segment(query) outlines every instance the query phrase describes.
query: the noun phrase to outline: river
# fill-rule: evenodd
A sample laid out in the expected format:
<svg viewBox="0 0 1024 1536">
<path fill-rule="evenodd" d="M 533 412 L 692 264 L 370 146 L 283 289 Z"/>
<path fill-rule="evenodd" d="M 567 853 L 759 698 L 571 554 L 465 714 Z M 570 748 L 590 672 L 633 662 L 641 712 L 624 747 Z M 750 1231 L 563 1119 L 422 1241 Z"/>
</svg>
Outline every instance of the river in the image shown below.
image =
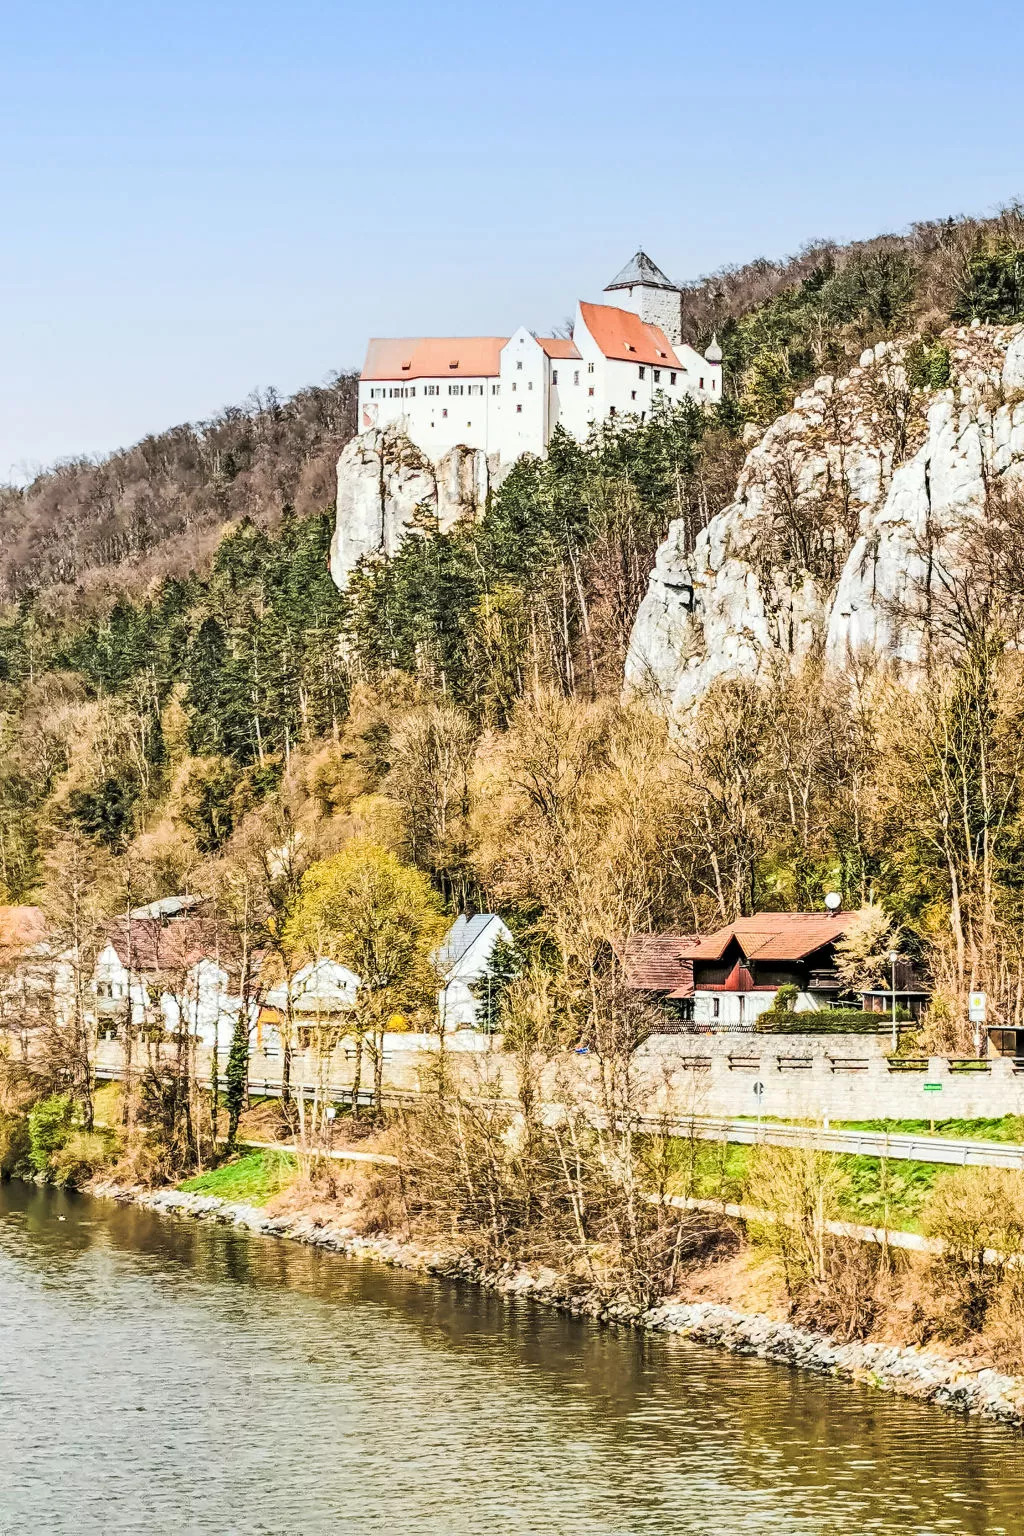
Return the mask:
<svg viewBox="0 0 1024 1536">
<path fill-rule="evenodd" d="M 609 1330 L 465 1288 L 233 1231 L 16 1183 L 0 1187 L 0 1529 L 5 1533 L 394 1533 L 399 1536 L 712 1536 L 833 1536 L 837 1533 L 1019 1533 L 1024 1531 L 1023 1442 L 1007 1429 L 674 1339 Z"/>
</svg>

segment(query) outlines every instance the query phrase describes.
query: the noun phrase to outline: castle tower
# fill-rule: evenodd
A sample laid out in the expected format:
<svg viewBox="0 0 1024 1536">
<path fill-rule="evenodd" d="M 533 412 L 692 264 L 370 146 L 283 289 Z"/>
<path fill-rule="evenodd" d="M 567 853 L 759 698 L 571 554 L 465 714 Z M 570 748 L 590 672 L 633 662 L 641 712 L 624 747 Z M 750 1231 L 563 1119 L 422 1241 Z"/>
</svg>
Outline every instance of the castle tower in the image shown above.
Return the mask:
<svg viewBox="0 0 1024 1536">
<path fill-rule="evenodd" d="M 679 286 L 671 281 L 640 248 L 604 291 L 609 297 L 608 302 L 637 314 L 643 321 L 660 327 L 672 346 L 682 341 L 682 294 Z"/>
</svg>

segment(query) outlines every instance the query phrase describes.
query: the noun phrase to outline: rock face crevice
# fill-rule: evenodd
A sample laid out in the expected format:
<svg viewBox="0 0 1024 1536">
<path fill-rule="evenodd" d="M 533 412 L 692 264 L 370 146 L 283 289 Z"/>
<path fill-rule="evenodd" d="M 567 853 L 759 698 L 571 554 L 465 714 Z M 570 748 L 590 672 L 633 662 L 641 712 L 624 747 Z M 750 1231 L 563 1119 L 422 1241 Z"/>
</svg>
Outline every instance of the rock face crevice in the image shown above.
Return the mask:
<svg viewBox="0 0 1024 1536">
<path fill-rule="evenodd" d="M 688 550 L 682 522 L 670 525 L 634 625 L 624 671 L 627 696 L 643 696 L 674 717 L 685 714 L 719 677 L 762 677 L 784 660 L 794 666 L 817 648 L 839 669 L 870 655 L 911 670 L 922 654 L 922 631 L 899 617 L 932 579 L 934 547 L 962 518 L 982 511 L 997 482 L 1012 480 L 1024 471 L 1024 327 L 974 327 L 948 331 L 942 339 L 950 354 L 951 387 L 934 390 L 911 385 L 910 342 L 883 343 L 865 354 L 845 378 L 819 378 L 751 449 L 739 478 L 735 500 L 712 520 Z M 942 557 L 955 560 L 955 544 L 947 544 Z"/>
<path fill-rule="evenodd" d="M 447 530 L 462 517 L 480 515 L 498 470 L 482 451 L 457 446 L 435 464 L 397 430 L 391 427 L 362 433 L 347 444 L 338 461 L 336 519 L 330 554 L 331 575 L 342 589 L 360 560 L 366 555 L 394 555 L 407 531 L 421 518 L 435 519 L 440 530 Z"/>
</svg>

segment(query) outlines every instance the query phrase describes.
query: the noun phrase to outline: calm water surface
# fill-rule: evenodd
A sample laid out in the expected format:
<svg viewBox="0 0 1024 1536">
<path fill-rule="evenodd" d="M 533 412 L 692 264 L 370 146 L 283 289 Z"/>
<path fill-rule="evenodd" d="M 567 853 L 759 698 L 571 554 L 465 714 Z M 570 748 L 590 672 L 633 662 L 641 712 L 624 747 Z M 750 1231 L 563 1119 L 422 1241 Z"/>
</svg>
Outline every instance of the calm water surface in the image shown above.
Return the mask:
<svg viewBox="0 0 1024 1536">
<path fill-rule="evenodd" d="M 1024 1533 L 1024 1443 L 1010 1431 L 675 1340 L 616 1333 L 461 1289 L 276 1242 L 13 1184 L 0 1188 L 0 1532 L 396 1533 L 601 1536 L 863 1533 Z"/>
</svg>

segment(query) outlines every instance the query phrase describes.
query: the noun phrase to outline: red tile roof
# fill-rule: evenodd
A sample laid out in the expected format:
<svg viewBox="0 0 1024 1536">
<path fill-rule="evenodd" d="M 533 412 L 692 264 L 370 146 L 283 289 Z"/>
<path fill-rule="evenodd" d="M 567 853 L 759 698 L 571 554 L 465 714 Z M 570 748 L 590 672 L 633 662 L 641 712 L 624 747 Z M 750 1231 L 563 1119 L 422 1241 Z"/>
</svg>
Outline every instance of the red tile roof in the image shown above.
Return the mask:
<svg viewBox="0 0 1024 1536">
<path fill-rule="evenodd" d="M 580 359 L 580 354 L 572 338 L 557 338 L 537 337 L 536 340 L 548 357 L 555 359 Z"/>
<path fill-rule="evenodd" d="M 421 378 L 456 378 L 497 376 L 500 371 L 500 353 L 508 337 L 475 337 L 471 338 L 431 338 L 371 339 L 368 345 L 361 381 L 397 381 Z"/>
<path fill-rule="evenodd" d="M 762 961 L 774 960 L 793 961 L 801 959 L 842 936 L 855 914 L 850 912 L 830 913 L 762 913 L 740 919 L 701 940 L 697 948 L 692 952 L 691 959 L 699 961 L 713 961 L 721 958 L 734 936 L 745 957 Z"/>
<path fill-rule="evenodd" d="M 608 358 L 674 368 L 682 367 L 663 331 L 655 325 L 643 322 L 636 313 L 610 306 L 581 302 L 580 309 L 583 321 L 600 350 Z"/>
<path fill-rule="evenodd" d="M 689 996 L 692 991 L 693 974 L 690 954 L 699 943 L 699 936 L 693 935 L 648 933 L 631 935 L 622 947 L 621 958 L 626 985 L 636 990 L 656 992 L 671 992 L 678 996 Z"/>
</svg>

